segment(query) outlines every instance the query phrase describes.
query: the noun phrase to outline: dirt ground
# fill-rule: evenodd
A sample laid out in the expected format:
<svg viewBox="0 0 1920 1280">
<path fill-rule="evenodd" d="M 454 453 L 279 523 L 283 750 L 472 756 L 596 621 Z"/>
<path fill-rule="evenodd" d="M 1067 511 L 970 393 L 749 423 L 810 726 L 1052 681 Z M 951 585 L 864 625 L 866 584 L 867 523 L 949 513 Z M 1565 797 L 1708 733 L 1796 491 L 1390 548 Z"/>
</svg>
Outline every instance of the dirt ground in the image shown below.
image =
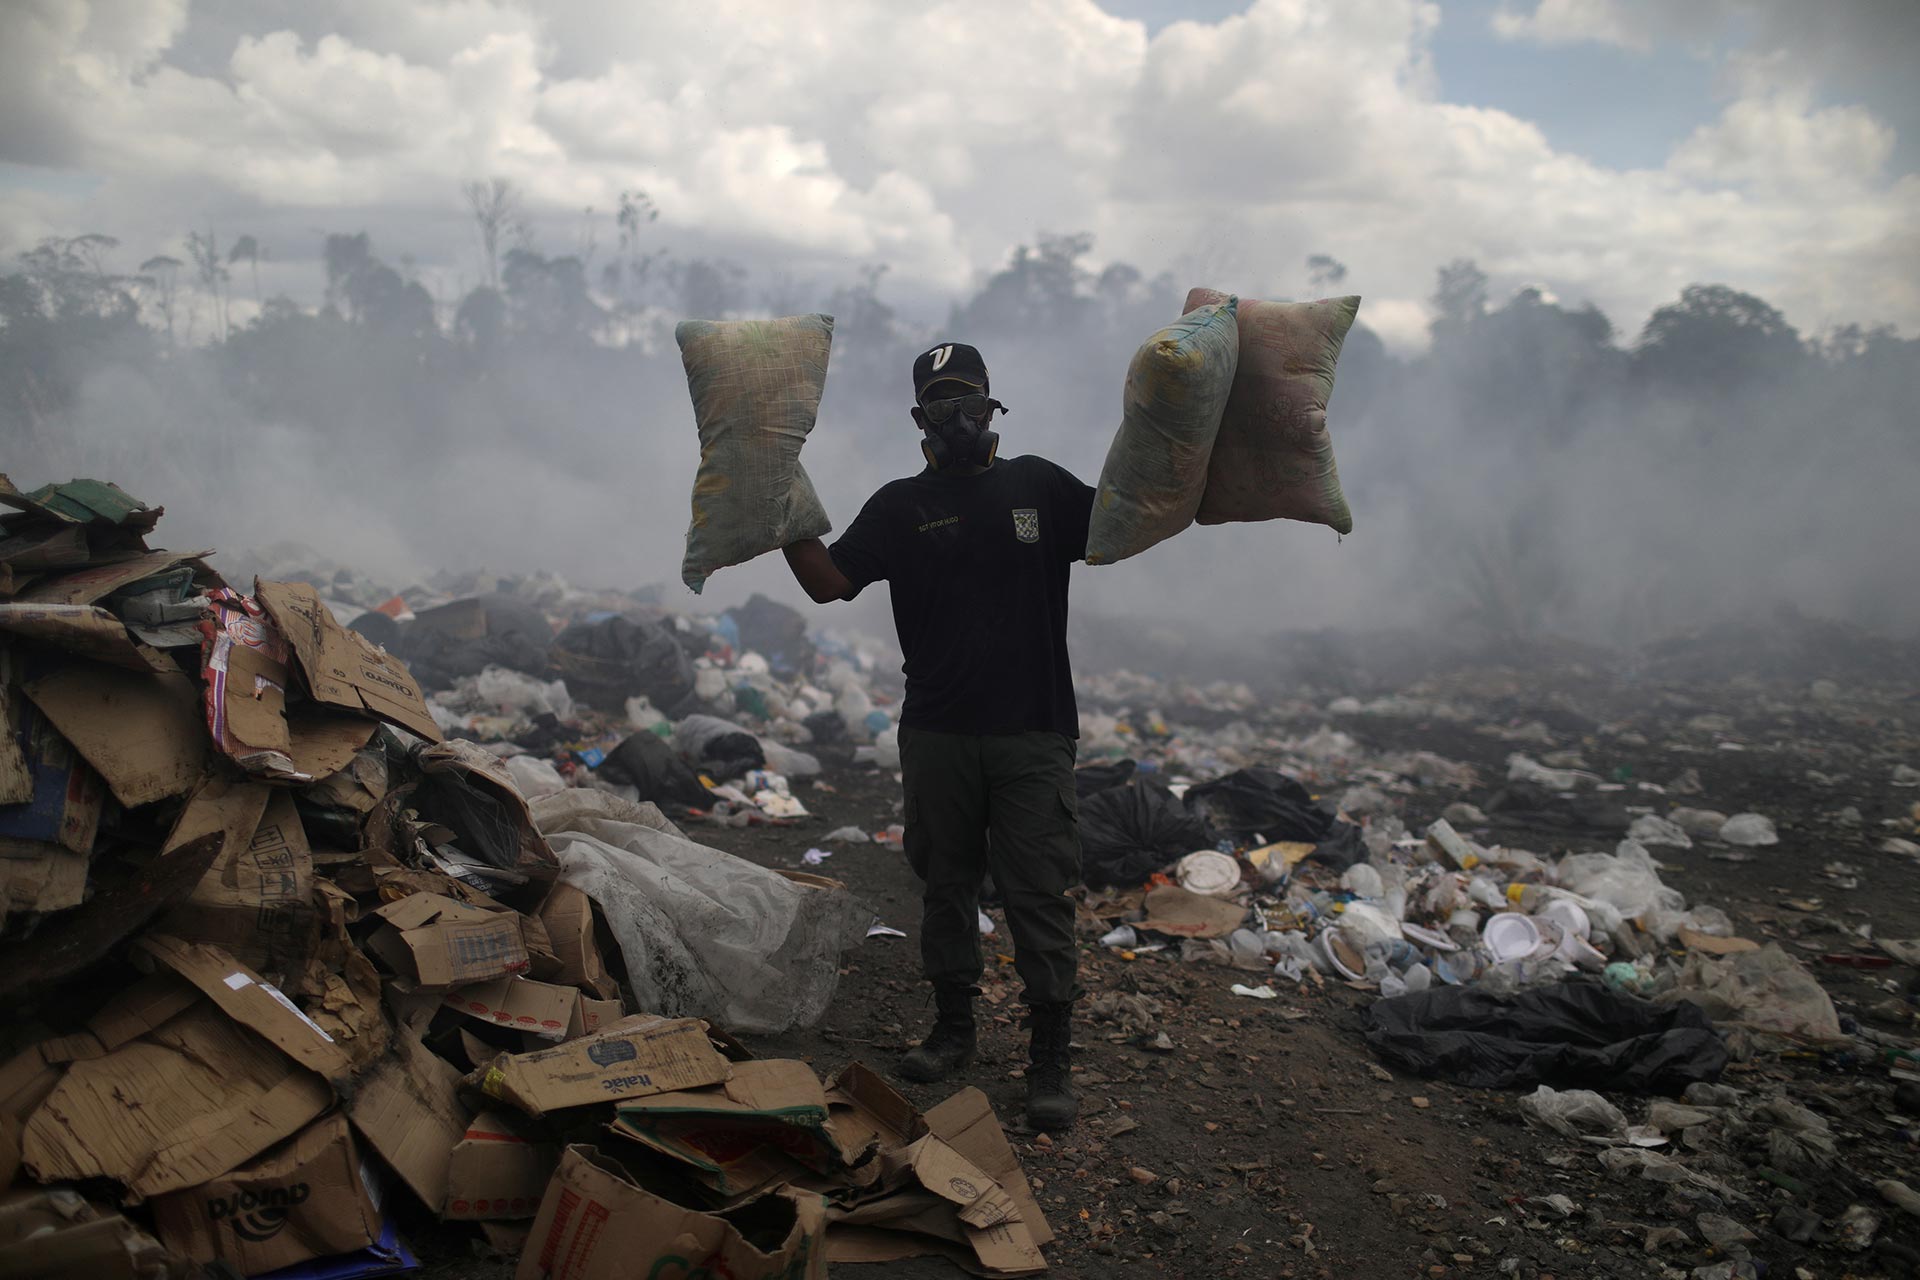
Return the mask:
<svg viewBox="0 0 1920 1280">
<path fill-rule="evenodd" d="M 1057 1276 L 1684 1276 L 1727 1259 L 1688 1229 L 1686 1242 L 1647 1252 L 1648 1228 L 1687 1225 L 1701 1211 L 1723 1212 L 1756 1232 L 1752 1254 L 1771 1277 L 1909 1275 L 1920 1226 L 1879 1200 L 1872 1182 L 1915 1175 L 1916 1109 L 1896 1107 L 1886 1067 L 1865 1055 L 1765 1054 L 1733 1066 L 1726 1081 L 1762 1093 L 1781 1091 L 1830 1120 L 1844 1156 L 1827 1174 L 1745 1201 L 1604 1174 L 1592 1148 L 1523 1127 L 1513 1096 L 1408 1077 L 1379 1067 L 1360 1039 L 1357 1015 L 1376 996 L 1338 984 L 1280 987 L 1273 1002 L 1232 996 L 1230 985 L 1255 976 L 1161 952 L 1127 960 L 1097 945 L 1098 924 L 1085 922 L 1080 960 L 1086 990 L 1140 993 L 1158 999 L 1171 1052 L 1147 1048 L 1150 1037 L 1083 1017 L 1074 1040 L 1084 1119 L 1074 1131 L 1049 1138 L 1020 1129 L 1024 1038 L 1004 932 L 992 940 L 982 1052 L 966 1078 L 992 1096 L 1058 1235 L 1049 1255 Z M 1571 672 L 1525 674 L 1482 669 L 1410 691 L 1430 699 L 1469 694 L 1483 719 L 1280 713 L 1261 730 L 1283 736 L 1331 723 L 1371 749 L 1423 749 L 1476 765 L 1484 782 L 1471 790 L 1411 789 L 1398 798 L 1416 831 L 1454 800 L 1484 802 L 1504 777 L 1505 729 L 1540 720 L 1602 776 L 1666 780 L 1695 769 L 1704 794 L 1678 802 L 1774 816 L 1782 841 L 1772 848 L 1659 850 L 1666 880 L 1696 903 L 1721 905 L 1749 938 L 1779 940 L 1814 969 L 1846 1019 L 1894 1001 L 1890 1033 L 1912 1032 L 1911 969 L 1856 970 L 1821 964 L 1821 954 L 1867 949 L 1841 928 L 1900 938 L 1920 936 L 1920 877 L 1912 860 L 1876 851 L 1894 825 L 1911 833 L 1916 790 L 1890 787 L 1892 762 L 1915 760 L 1920 701 L 1899 685 L 1810 700 L 1803 686 L 1668 684 Z M 848 956 L 834 1006 L 818 1028 L 747 1041 L 756 1054 L 808 1059 L 824 1074 L 856 1057 L 884 1069 L 921 1034 L 931 1014 L 917 959 L 918 884 L 895 847 L 839 844 L 821 870 L 844 881 L 908 938 L 874 938 Z M 894 778 L 838 761 L 803 796 L 816 817 L 791 828 L 697 828 L 696 837 L 771 867 L 796 867 L 826 831 L 850 822 L 875 831 L 899 819 Z M 1851 1253 L 1830 1242 L 1793 1244 L 1768 1228 L 1781 1206 L 1800 1204 L 1830 1219 L 1855 1202 L 1887 1217 L 1876 1251 Z M 1480 836 L 1544 854 L 1612 848 L 1614 836 L 1496 825 Z M 1766 1162 L 1758 1136 L 1736 1154 L 1679 1153 L 1692 1168 Z M 901 1277 L 958 1275 L 946 1261 L 924 1260 L 888 1270 Z M 952 1086 L 901 1086 L 917 1104 L 936 1103 Z M 1572 1199 L 1571 1217 L 1529 1200 L 1558 1193 Z M 1862 815 L 1858 826 L 1834 815 L 1849 805 Z"/>
</svg>

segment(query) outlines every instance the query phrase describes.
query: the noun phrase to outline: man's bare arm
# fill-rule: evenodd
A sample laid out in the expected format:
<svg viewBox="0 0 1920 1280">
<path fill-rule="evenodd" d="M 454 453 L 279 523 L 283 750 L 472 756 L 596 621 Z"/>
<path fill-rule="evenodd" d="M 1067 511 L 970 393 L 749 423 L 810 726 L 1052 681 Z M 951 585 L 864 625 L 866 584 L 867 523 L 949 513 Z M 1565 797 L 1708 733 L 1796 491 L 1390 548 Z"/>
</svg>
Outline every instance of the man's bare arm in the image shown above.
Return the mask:
<svg viewBox="0 0 1920 1280">
<path fill-rule="evenodd" d="M 855 594 L 852 584 L 833 562 L 823 542 L 816 537 L 794 543 L 783 549 L 789 566 L 797 581 L 815 603 L 851 600 Z"/>
</svg>

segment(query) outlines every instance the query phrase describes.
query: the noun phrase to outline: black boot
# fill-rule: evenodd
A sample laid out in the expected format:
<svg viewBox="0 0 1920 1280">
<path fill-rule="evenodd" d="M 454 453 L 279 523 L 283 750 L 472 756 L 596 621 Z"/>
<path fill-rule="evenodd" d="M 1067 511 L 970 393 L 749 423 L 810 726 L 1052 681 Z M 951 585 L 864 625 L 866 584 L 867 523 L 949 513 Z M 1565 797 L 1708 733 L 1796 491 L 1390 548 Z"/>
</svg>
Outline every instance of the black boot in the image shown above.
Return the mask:
<svg viewBox="0 0 1920 1280">
<path fill-rule="evenodd" d="M 896 1071 L 904 1079 L 924 1083 L 942 1080 L 972 1061 L 977 1043 L 972 1001 L 979 993 L 974 986 L 939 983 L 934 988 L 937 1014 L 933 1028 L 918 1047 L 903 1055 Z"/>
<path fill-rule="evenodd" d="M 1058 1130 L 1071 1127 L 1078 1115 L 1078 1098 L 1070 1083 L 1071 1002 L 1030 1005 L 1031 1040 L 1030 1063 L 1026 1073 L 1028 1124 L 1036 1130 Z"/>
</svg>

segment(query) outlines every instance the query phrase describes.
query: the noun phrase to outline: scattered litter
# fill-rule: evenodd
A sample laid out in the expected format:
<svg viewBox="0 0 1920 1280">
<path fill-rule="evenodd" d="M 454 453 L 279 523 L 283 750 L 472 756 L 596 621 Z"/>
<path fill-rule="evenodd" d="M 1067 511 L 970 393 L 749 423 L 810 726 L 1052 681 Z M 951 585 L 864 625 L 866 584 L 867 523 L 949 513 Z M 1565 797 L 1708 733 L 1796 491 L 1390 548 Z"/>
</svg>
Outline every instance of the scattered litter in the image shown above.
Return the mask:
<svg viewBox="0 0 1920 1280">
<path fill-rule="evenodd" d="M 1231 986 L 1230 990 L 1234 995 L 1264 1000 L 1269 1000 L 1277 998 L 1278 993 L 1270 986 L 1264 984 L 1258 987 L 1250 987 L 1236 983 Z"/>
</svg>

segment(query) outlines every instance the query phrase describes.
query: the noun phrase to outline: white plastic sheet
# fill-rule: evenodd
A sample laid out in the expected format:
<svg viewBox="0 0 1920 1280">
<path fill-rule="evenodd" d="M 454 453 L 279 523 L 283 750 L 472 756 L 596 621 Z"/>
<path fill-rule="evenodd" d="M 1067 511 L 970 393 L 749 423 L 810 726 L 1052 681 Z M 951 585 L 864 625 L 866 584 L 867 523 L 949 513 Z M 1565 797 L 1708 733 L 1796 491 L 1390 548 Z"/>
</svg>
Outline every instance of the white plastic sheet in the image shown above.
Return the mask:
<svg viewBox="0 0 1920 1280">
<path fill-rule="evenodd" d="M 643 1010 L 671 1017 L 696 1016 L 734 1032 L 773 1033 L 816 1022 L 824 1013 L 836 986 L 841 952 L 862 940 L 875 913 L 844 889 L 805 887 L 758 865 L 687 839 L 651 804 L 633 804 L 603 792 L 575 789 L 535 802 L 535 818 L 562 865 L 562 880 L 581 889 L 601 908 L 623 953 L 634 994 Z"/>
</svg>

